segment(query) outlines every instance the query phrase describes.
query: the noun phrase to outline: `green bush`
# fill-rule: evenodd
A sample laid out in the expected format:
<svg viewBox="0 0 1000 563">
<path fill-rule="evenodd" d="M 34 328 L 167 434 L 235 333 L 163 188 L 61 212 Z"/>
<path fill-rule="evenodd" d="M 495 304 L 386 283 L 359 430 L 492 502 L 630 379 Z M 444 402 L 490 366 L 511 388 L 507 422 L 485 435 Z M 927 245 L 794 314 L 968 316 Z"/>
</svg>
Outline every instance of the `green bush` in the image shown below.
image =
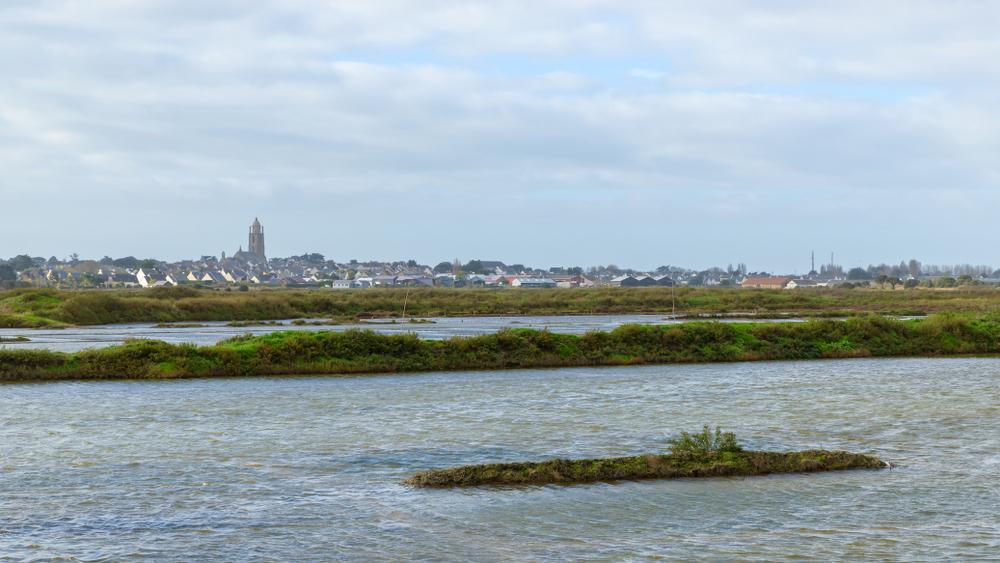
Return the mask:
<svg viewBox="0 0 1000 563">
<path fill-rule="evenodd" d="M 723 453 L 739 453 L 744 449 L 738 443 L 733 432 L 722 432 L 720 427 L 716 427 L 714 434 L 707 424 L 700 433 L 691 434 L 683 431 L 680 436 L 669 441 L 671 455 L 681 459 L 697 460 L 716 456 Z"/>
</svg>

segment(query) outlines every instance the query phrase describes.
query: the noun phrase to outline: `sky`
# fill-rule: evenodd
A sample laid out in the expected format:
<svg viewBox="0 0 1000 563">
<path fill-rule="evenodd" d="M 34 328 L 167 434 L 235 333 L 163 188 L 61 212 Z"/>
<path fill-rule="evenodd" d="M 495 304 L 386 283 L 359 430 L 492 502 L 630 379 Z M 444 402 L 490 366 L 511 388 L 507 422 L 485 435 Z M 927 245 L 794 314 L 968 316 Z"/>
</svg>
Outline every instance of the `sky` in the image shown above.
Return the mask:
<svg viewBox="0 0 1000 563">
<path fill-rule="evenodd" d="M 319 251 L 331 259 L 501 260 L 533 266 L 613 264 L 647 269 L 666 264 L 700 267 L 744 262 L 753 270 L 807 273 L 810 252 L 849 266 L 917 258 L 927 263 L 1000 263 L 994 226 L 1000 202 L 1000 3 L 979 1 L 697 2 L 597 0 L 416 0 L 342 1 L 320 0 L 5 0 L 0 3 L 0 255 L 182 258 L 236 251 L 255 215 L 263 222 L 271 257 Z"/>
</svg>

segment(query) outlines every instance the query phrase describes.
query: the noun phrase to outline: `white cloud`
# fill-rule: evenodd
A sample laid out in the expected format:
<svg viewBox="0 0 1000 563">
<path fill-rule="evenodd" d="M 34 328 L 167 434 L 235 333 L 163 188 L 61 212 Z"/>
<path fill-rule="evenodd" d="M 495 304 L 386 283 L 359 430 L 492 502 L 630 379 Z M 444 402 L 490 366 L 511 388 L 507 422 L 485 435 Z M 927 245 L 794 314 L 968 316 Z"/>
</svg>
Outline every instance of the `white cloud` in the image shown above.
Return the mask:
<svg viewBox="0 0 1000 563">
<path fill-rule="evenodd" d="M 215 2 L 88 1 L 7 2 L 0 10 L 0 148 L 0 191 L 20 207 L 0 229 L 0 241 L 29 230 L 36 206 L 46 205 L 63 224 L 92 229 L 90 253 L 143 253 L 126 244 L 148 244 L 151 252 L 174 256 L 202 253 L 200 225 L 208 218 L 270 209 L 307 244 L 326 244 L 303 227 L 331 212 L 342 229 L 363 229 L 382 219 L 447 213 L 452 228 L 473 233 L 458 240 L 446 229 L 425 229 L 423 257 L 440 260 L 466 248 L 504 248 L 515 259 L 540 262 L 538 241 L 480 231 L 483 216 L 508 225 L 529 217 L 561 230 L 600 220 L 605 232 L 585 229 L 578 260 L 647 262 L 650 250 L 609 244 L 606 231 L 625 227 L 637 236 L 667 236 L 663 228 L 745 230 L 762 221 L 809 216 L 799 227 L 843 228 L 843 197 L 891 202 L 919 192 L 940 194 L 923 206 L 908 200 L 908 216 L 964 223 L 978 211 L 968 201 L 998 188 L 996 87 L 1000 69 L 1000 45 L 989 26 L 998 11 L 990 4 L 917 2 L 753 5 L 644 2 L 337 2 L 316 0 Z M 191 225 L 167 241 L 152 236 L 125 241 L 76 217 L 83 201 L 125 214 L 155 213 Z M 404 250 L 392 239 L 357 239 L 354 257 Z M 66 243 L 57 229 L 31 236 L 46 248 Z M 692 243 L 690 260 L 718 250 Z M 785 243 L 780 235 L 768 235 L 757 247 Z M 63 253 L 87 248 L 51 248 L 43 252 Z M 21 250 L 0 244 L 0 256 Z"/>
</svg>

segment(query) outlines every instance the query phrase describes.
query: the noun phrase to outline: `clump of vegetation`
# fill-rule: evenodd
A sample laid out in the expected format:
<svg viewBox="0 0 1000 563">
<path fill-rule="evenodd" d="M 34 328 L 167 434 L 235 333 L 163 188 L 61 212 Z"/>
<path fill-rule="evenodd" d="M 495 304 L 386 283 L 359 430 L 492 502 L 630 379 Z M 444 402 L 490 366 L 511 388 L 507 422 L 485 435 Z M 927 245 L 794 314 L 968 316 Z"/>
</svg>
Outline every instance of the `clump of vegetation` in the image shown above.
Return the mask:
<svg viewBox="0 0 1000 563">
<path fill-rule="evenodd" d="M 568 460 L 563 459 L 533 463 L 528 462 L 478 465 L 422 472 L 407 479 L 406 484 L 418 487 L 466 487 L 492 485 L 518 485 L 573 484 L 603 481 L 741 476 L 756 476 L 779 473 L 801 473 L 858 469 L 881 469 L 889 466 L 874 456 L 838 451 L 814 450 L 787 453 L 777 452 L 747 451 L 742 450 L 710 453 L 695 460 L 684 457 L 650 454 L 639 456 L 602 459 Z"/>
<path fill-rule="evenodd" d="M 29 342 L 30 340 L 28 337 L 20 336 L 8 337 L 0 336 L 0 343 L 20 343 Z"/>
<path fill-rule="evenodd" d="M 679 459 L 686 459 L 693 460 L 716 456 L 723 453 L 739 453 L 744 450 L 737 441 L 734 432 L 722 432 L 721 428 L 716 427 L 714 434 L 706 424 L 701 432 L 693 434 L 684 431 L 680 436 L 669 441 L 671 455 Z"/>
<path fill-rule="evenodd" d="M 226 326 L 239 328 L 259 326 L 284 326 L 284 323 L 277 321 L 266 321 L 255 320 L 251 321 L 234 321 L 228 322 Z"/>
<path fill-rule="evenodd" d="M 0 380 L 82 379 L 235 376 L 297 374 L 338 374 L 654 364 L 675 363 L 902 356 L 940 356 L 1000 353 L 1000 316 L 979 318 L 944 315 L 912 320 L 896 320 L 879 317 L 852 318 L 845 321 L 817 320 L 801 323 L 737 323 L 697 322 L 673 325 L 626 325 L 609 332 L 590 332 L 582 336 L 527 329 L 507 329 L 493 334 L 437 340 L 422 340 L 415 334 L 386 335 L 364 330 L 332 331 L 280 331 L 264 335 L 239 337 L 210 346 L 173 345 L 156 341 L 129 342 L 122 345 L 67 354 L 46 351 L 0 350 Z"/>
</svg>

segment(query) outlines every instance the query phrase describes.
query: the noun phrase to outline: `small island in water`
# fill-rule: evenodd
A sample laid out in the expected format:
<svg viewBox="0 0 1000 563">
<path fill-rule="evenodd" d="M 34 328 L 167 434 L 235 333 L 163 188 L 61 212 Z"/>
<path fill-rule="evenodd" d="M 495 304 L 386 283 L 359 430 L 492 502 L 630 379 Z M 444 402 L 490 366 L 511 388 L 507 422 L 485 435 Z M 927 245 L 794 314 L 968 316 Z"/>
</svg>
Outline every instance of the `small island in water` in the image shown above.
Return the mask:
<svg viewBox="0 0 1000 563">
<path fill-rule="evenodd" d="M 574 484 L 622 480 L 667 479 L 706 477 L 751 476 L 785 473 L 800 473 L 857 469 L 884 469 L 890 467 L 888 463 L 872 456 L 840 451 L 813 450 L 789 452 L 746 451 L 738 444 L 733 433 L 723 432 L 717 427 L 714 433 L 706 426 L 702 432 L 693 435 L 686 432 L 672 441 L 670 454 L 652 454 L 615 458 L 575 460 L 560 459 L 548 461 L 473 465 L 418 473 L 406 480 L 406 484 L 418 487 L 436 488 L 467 487 L 491 485 L 519 485 Z"/>
</svg>

